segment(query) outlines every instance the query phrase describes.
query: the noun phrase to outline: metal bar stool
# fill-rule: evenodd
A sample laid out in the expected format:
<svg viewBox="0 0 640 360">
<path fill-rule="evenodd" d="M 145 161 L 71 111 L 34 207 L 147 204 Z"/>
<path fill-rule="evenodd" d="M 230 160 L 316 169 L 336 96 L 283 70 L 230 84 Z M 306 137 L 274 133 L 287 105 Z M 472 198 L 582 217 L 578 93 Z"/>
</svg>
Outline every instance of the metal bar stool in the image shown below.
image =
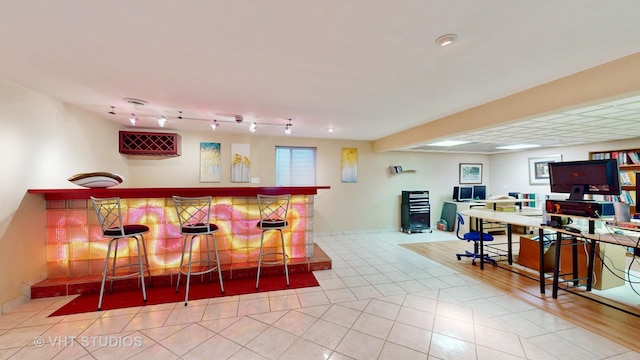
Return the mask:
<svg viewBox="0 0 640 360">
<path fill-rule="evenodd" d="M 290 286 L 287 262 L 288 257 L 286 253 L 284 238 L 282 230 L 288 227 L 287 214 L 291 195 L 265 195 L 257 194 L 260 216 L 260 220 L 256 226 L 262 230 L 260 245 L 260 250 L 258 258 L 258 263 L 256 289 L 258 289 L 260 277 L 261 264 L 274 265 L 283 263 L 286 277 L 286 285 Z M 281 242 L 281 251 L 276 250 L 265 253 L 263 251 L 265 233 L 271 230 L 279 230 Z M 269 261 L 263 261 L 262 258 L 271 255 L 281 256 L 283 260 Z"/>
<path fill-rule="evenodd" d="M 101 284 L 98 306 L 98 311 L 101 310 L 105 284 L 107 277 L 110 281 L 110 288 L 109 293 L 111 294 L 113 290 L 113 280 L 120 279 L 140 276 L 143 300 L 147 301 L 144 277 L 145 268 L 148 274 L 149 280 L 149 286 L 152 286 L 152 282 L 148 258 L 143 234 L 147 233 L 150 230 L 148 226 L 140 224 L 123 224 L 120 198 L 116 197 L 110 198 L 99 198 L 91 197 L 91 200 L 101 226 L 102 234 L 105 238 L 111 239 L 108 244 Z M 120 239 L 134 239 L 136 243 L 138 255 L 138 262 L 116 265 L 118 249 L 118 243 Z M 120 275 L 116 275 L 116 270 L 122 268 L 134 267 L 138 267 L 137 271 L 130 273 Z M 113 258 L 111 259 L 111 253 L 112 245 L 114 250 Z M 109 268 L 110 259 L 113 263 Z M 142 252 L 140 244 L 142 242 Z"/>
<path fill-rule="evenodd" d="M 211 282 L 213 281 L 212 272 L 217 270 L 222 294 L 224 292 L 224 288 L 217 243 L 214 233 L 218 231 L 218 226 L 210 222 L 211 200 L 212 196 L 194 197 L 189 197 L 173 196 L 173 200 L 180 225 L 180 233 L 184 235 L 181 260 L 178 275 L 176 289 L 177 294 L 179 291 L 180 279 L 181 275 L 186 275 L 187 279 L 185 298 L 185 306 L 187 306 L 190 286 L 190 280 L 192 275 L 200 275 L 208 273 Z M 194 240 L 199 236 L 205 236 L 207 259 L 194 261 L 192 259 Z M 213 243 L 215 255 L 215 261 L 211 260 L 209 244 L 209 238 L 211 238 Z M 206 264 L 204 269 L 197 271 L 192 271 L 192 267 L 193 263 Z M 189 243 L 189 251 L 187 264 L 184 264 L 185 255 L 187 243 Z M 182 270 L 186 265 L 187 271 Z"/>
</svg>

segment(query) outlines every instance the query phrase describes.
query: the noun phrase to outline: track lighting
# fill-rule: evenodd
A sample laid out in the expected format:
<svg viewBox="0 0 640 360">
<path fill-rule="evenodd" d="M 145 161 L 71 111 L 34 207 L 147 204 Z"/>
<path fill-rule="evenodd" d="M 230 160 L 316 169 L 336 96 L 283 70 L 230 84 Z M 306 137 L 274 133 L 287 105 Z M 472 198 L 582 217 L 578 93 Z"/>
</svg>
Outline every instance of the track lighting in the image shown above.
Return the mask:
<svg viewBox="0 0 640 360">
<path fill-rule="evenodd" d="M 286 135 L 290 135 L 292 132 L 292 128 L 291 130 L 292 124 L 291 125 L 291 120 L 290 118 L 288 124 L 285 125 L 285 131 L 284 131 Z"/>
<path fill-rule="evenodd" d="M 259 125 L 268 127 L 273 126 L 282 129 L 282 121 L 286 120 L 284 131 L 286 135 L 292 134 L 293 125 L 291 119 L 280 119 L 277 121 L 259 121 L 261 118 L 251 115 L 231 115 L 209 114 L 208 118 L 204 118 L 192 117 L 188 115 L 184 116 L 182 111 L 177 111 L 177 115 L 139 114 L 131 112 L 118 113 L 115 106 L 111 106 L 107 114 L 121 116 L 129 113 L 128 120 L 132 126 L 136 126 L 149 127 L 155 120 L 159 128 L 164 128 L 170 119 L 177 124 L 177 119 L 187 121 L 207 121 L 212 131 L 216 131 L 221 123 L 228 124 L 243 124 L 240 126 L 245 126 L 245 124 L 249 124 L 248 128 L 251 133 L 255 133 Z M 140 104 L 144 103 L 140 100 L 137 100 Z M 132 103 L 134 100 L 130 100 Z"/>
</svg>

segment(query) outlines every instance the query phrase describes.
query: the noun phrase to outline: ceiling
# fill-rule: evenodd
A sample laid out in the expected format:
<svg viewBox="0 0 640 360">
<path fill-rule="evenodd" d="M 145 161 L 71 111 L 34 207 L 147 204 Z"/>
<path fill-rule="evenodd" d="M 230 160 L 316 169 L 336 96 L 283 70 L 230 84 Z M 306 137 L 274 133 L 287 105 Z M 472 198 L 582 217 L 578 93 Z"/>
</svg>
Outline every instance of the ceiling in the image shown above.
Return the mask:
<svg viewBox="0 0 640 360">
<path fill-rule="evenodd" d="M 627 0 L 514 1 L 510 0 L 401 0 L 245 1 L 193 0 L 182 2 L 169 0 L 59 1 L 0 0 L 0 77 L 129 127 L 129 115 L 134 112 L 139 118 L 137 129 L 158 129 L 156 118 L 164 114 L 168 119 L 164 129 L 211 132 L 210 123 L 213 118 L 220 122 L 217 132 L 247 133 L 248 122 L 258 122 L 257 135 L 284 135 L 284 125 L 291 119 L 293 136 L 374 141 L 635 53 L 640 52 L 640 2 Z M 612 140 L 640 136 L 640 98 L 636 97 L 531 119 L 517 119 L 494 128 L 474 129 L 474 124 L 468 124 L 468 133 L 452 134 L 451 139 L 473 140 L 454 151 L 492 153 L 506 139 L 549 146 L 558 145 L 560 129 L 563 145 L 603 140 L 603 126 Z M 435 39 L 450 32 L 458 35 L 457 41 L 446 47 L 437 46 Z M 414 144 L 402 150 L 434 151 L 432 147 Z M 135 107 L 126 98 L 145 100 L 145 106 Z M 235 115 L 242 115 L 244 123 L 237 123 Z"/>
</svg>

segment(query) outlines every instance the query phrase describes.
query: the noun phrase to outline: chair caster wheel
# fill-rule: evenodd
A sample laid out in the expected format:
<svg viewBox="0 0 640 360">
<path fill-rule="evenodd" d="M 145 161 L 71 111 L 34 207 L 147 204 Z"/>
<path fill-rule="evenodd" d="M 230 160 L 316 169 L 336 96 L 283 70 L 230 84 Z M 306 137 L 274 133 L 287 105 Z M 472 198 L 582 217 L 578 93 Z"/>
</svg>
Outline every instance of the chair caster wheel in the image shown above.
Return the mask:
<svg viewBox="0 0 640 360">
<path fill-rule="evenodd" d="M 461 260 L 461 256 L 457 256 L 457 259 L 458 261 Z"/>
</svg>

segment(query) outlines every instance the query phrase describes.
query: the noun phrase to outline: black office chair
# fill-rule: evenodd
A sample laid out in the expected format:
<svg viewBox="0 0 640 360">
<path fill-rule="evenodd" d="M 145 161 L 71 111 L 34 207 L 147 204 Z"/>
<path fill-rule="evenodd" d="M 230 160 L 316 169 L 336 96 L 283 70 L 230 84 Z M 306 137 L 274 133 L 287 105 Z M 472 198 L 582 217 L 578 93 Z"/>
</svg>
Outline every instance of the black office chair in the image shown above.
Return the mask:
<svg viewBox="0 0 640 360">
<path fill-rule="evenodd" d="M 468 257 L 472 258 L 472 265 L 475 265 L 475 260 L 480 258 L 480 253 L 479 249 L 480 243 L 480 233 L 477 231 L 472 231 L 468 232 L 461 236 L 459 232 L 460 232 L 460 226 L 464 224 L 464 220 L 461 214 L 458 211 L 457 216 L 458 223 L 456 231 L 456 235 L 460 240 L 464 240 L 468 242 L 473 241 L 474 245 L 474 251 L 472 252 L 466 251 L 463 253 L 456 254 L 457 259 L 459 260 L 463 257 Z M 483 233 L 483 242 L 492 241 L 494 240 L 493 236 L 487 233 Z M 484 261 L 491 264 L 496 265 L 496 261 L 490 257 L 486 254 L 484 254 Z"/>
</svg>

